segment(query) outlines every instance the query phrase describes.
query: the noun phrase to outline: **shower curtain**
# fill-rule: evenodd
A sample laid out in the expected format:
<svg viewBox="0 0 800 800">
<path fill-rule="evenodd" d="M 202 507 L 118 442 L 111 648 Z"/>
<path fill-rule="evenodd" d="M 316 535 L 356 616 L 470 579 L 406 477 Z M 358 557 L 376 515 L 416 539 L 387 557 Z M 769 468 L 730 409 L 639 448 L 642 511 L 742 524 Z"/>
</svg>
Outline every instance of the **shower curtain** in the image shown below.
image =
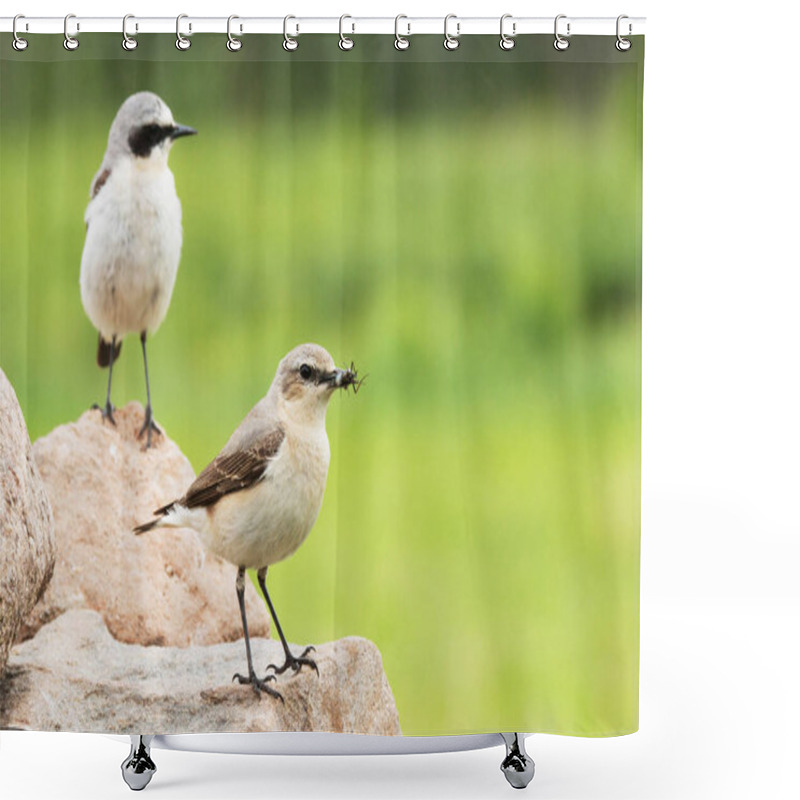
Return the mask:
<svg viewBox="0 0 800 800">
<path fill-rule="evenodd" d="M 563 52 L 546 36 L 520 37 L 514 50 L 501 51 L 494 36 L 465 37 L 458 50 L 446 51 L 439 37 L 419 36 L 402 52 L 385 36 L 354 36 L 355 48 L 340 51 L 337 36 L 307 36 L 289 53 L 275 36 L 246 36 L 241 51 L 228 52 L 223 36 L 197 36 L 183 53 L 170 35 L 144 36 L 135 51 L 122 50 L 119 35 L 87 34 L 73 53 L 55 36 L 34 37 L 24 53 L 0 42 L 0 305 L 2 548 L 0 567 L 0 728 L 141 733 L 301 730 L 417 735 L 517 731 L 602 736 L 631 733 L 638 725 L 641 276 L 641 187 L 643 38 L 621 53 L 611 37 L 575 37 Z M 236 583 L 238 570 L 189 526 L 133 532 L 160 508 L 181 498 L 269 387 L 283 357 L 302 343 L 318 343 L 352 384 L 332 393 L 326 414 L 331 463 L 319 515 L 303 545 L 267 570 L 267 588 L 293 655 L 307 658 L 264 682 L 281 697 L 231 678 L 248 672 Z M 162 223 L 182 232 L 178 272 L 163 321 L 145 340 L 154 423 L 150 448 L 142 434 L 147 396 L 139 331 L 127 331 L 118 354 L 86 310 L 81 265 L 101 215 L 84 212 L 112 185 L 102 169 L 112 123 L 124 102 L 139 91 L 157 94 L 177 123 L 198 132 L 171 130 L 168 160 L 182 219 L 150 216 L 133 202 L 135 179 L 114 189 L 147 236 Z M 285 655 L 260 589 L 255 564 L 247 563 L 245 598 L 255 674 Z M 134 170 L 144 170 L 161 133 L 142 117 L 139 138 L 118 138 Z M 268 470 L 232 493 L 248 502 L 272 479 Z M 103 415 L 110 361 L 114 423 Z"/>
</svg>

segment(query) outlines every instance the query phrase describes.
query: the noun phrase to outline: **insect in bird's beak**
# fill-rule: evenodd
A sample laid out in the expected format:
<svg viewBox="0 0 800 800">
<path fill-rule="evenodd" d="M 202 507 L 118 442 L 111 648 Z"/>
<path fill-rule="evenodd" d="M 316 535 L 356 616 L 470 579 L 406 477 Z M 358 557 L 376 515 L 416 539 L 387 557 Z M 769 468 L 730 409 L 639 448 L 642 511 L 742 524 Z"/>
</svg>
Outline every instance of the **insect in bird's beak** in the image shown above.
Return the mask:
<svg viewBox="0 0 800 800">
<path fill-rule="evenodd" d="M 341 369 L 337 368 L 322 377 L 322 381 L 330 383 L 336 388 L 341 388 L 346 389 L 352 385 L 354 393 L 357 393 L 366 376 L 360 379 L 358 378 L 358 374 L 354 367 L 353 361 L 348 369 Z"/>
<path fill-rule="evenodd" d="M 198 134 L 197 130 L 196 130 L 188 126 L 181 125 L 176 123 L 173 128 L 172 132 L 170 134 L 170 138 L 173 140 L 183 136 Z"/>
</svg>

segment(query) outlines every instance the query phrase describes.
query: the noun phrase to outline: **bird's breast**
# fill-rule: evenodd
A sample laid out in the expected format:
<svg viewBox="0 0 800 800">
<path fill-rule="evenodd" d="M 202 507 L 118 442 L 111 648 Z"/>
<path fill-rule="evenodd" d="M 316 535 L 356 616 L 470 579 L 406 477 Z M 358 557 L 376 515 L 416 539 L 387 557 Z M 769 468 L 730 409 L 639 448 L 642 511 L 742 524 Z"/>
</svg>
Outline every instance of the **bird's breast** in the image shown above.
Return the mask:
<svg viewBox="0 0 800 800">
<path fill-rule="evenodd" d="M 277 457 L 269 463 L 263 479 L 250 488 L 222 499 L 208 514 L 207 544 L 215 553 L 237 565 L 258 568 L 276 563 L 292 555 L 306 539 L 318 516 L 323 500 L 330 456 L 328 441 L 323 429 L 323 435 L 287 436 Z"/>
<path fill-rule="evenodd" d="M 81 265 L 81 292 L 87 314 L 98 329 L 110 340 L 112 333 L 119 336 L 132 331 L 155 330 L 165 315 L 174 285 L 182 245 L 181 208 L 175 189 L 174 179 L 169 169 L 140 169 L 130 162 L 115 166 L 102 188 L 90 202 L 86 212 L 87 232 Z"/>
</svg>

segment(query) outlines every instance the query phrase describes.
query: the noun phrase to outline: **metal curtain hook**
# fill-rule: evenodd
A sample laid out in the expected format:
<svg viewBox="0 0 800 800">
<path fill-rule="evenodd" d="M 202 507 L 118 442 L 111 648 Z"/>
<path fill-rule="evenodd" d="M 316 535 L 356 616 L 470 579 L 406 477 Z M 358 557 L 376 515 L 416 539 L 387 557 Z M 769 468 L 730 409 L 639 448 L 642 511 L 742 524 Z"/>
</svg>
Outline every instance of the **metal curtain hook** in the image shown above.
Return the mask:
<svg viewBox="0 0 800 800">
<path fill-rule="evenodd" d="M 69 34 L 68 28 L 69 20 L 77 18 L 75 14 L 67 14 L 64 19 L 64 38 L 63 47 L 69 51 L 73 51 L 77 49 L 79 45 L 78 39 L 73 37 Z M 76 32 L 80 31 L 79 23 L 76 23 Z"/>
<path fill-rule="evenodd" d="M 191 45 L 191 40 L 182 35 L 180 28 L 181 20 L 189 18 L 187 14 L 179 14 L 176 19 L 176 48 L 182 51 L 188 50 Z M 191 34 L 191 22 L 189 25 L 189 31 Z"/>
<path fill-rule="evenodd" d="M 616 34 L 617 40 L 615 44 L 616 47 L 619 51 L 624 52 L 630 49 L 633 43 L 628 39 L 621 36 L 621 20 L 630 18 L 626 15 L 621 15 L 617 18 L 616 27 Z M 632 31 L 632 27 L 630 23 L 628 25 L 628 35 L 630 35 Z"/>
<path fill-rule="evenodd" d="M 12 29 L 13 37 L 12 45 L 15 50 L 20 52 L 26 49 L 29 43 L 26 39 L 19 37 L 17 30 L 17 24 L 19 19 L 25 19 L 24 15 L 19 14 L 13 17 Z"/>
<path fill-rule="evenodd" d="M 395 17 L 395 40 L 394 45 L 397 50 L 402 51 L 407 50 L 410 45 L 409 39 L 400 35 L 399 30 L 399 23 L 401 19 L 409 19 L 406 15 L 402 14 Z M 410 23 L 407 23 L 407 36 L 410 36 Z"/>
<path fill-rule="evenodd" d="M 239 19 L 238 15 L 232 15 L 228 17 L 227 26 L 227 38 L 228 40 L 226 44 L 228 50 L 232 52 L 238 52 L 242 47 L 242 41 L 232 34 L 231 25 L 233 20 Z M 240 34 L 242 30 L 242 26 L 240 24 Z"/>
<path fill-rule="evenodd" d="M 354 43 L 353 39 L 345 36 L 343 32 L 343 26 L 345 19 L 353 19 L 349 14 L 345 14 L 340 17 L 339 24 L 339 46 L 342 51 L 349 51 L 354 47 Z M 352 32 L 355 33 L 355 23 L 351 23 Z"/>
<path fill-rule="evenodd" d="M 297 18 L 292 15 L 288 15 L 284 18 L 283 31 L 284 38 L 283 47 L 286 51 L 295 51 L 299 45 L 297 39 L 289 35 L 288 30 L 288 24 L 289 20 L 293 20 Z M 296 25 L 296 30 L 299 35 L 299 25 Z"/>
<path fill-rule="evenodd" d="M 127 33 L 127 21 L 130 19 L 135 19 L 134 15 L 130 14 L 126 14 L 123 18 L 122 25 L 122 47 L 127 51 L 133 51 L 138 45 L 138 41 Z M 138 24 L 135 24 L 135 30 L 138 31 Z"/>
<path fill-rule="evenodd" d="M 501 49 L 507 51 L 513 49 L 515 45 L 515 39 L 512 37 L 516 36 L 516 23 L 512 21 L 512 31 L 511 36 L 507 35 L 504 30 L 504 24 L 506 19 L 512 19 L 512 14 L 503 14 L 500 20 L 500 38 L 499 45 Z"/>
<path fill-rule="evenodd" d="M 554 46 L 556 50 L 563 51 L 569 47 L 569 40 L 560 34 L 558 29 L 559 25 L 559 20 L 568 18 L 565 14 L 560 14 L 555 17 L 554 26 L 554 37 L 555 35 Z M 571 27 L 569 22 L 567 22 L 567 36 L 571 34 L 570 27 Z"/>
<path fill-rule="evenodd" d="M 449 33 L 448 28 L 449 19 L 457 19 L 457 15 L 453 14 L 449 14 L 445 17 L 444 24 L 444 40 L 443 44 L 445 48 L 450 51 L 456 50 L 460 44 L 458 37 L 460 34 L 460 23 L 456 21 L 456 35 L 454 36 Z"/>
</svg>

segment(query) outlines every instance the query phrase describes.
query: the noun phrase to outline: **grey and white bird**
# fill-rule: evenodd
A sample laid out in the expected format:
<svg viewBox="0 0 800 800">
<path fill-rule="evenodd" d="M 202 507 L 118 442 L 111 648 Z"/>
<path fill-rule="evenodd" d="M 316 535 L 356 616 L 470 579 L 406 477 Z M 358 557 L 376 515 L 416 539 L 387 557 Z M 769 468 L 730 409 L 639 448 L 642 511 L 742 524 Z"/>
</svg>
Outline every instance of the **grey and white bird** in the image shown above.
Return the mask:
<svg viewBox="0 0 800 800">
<path fill-rule="evenodd" d="M 220 452 L 180 498 L 155 511 L 157 518 L 134 529 L 137 534 L 161 527 L 187 527 L 196 531 L 207 549 L 238 567 L 236 585 L 246 647 L 248 675 L 234 674 L 234 679 L 282 700 L 281 694 L 267 685 L 270 680 L 289 669 L 296 673 L 304 665 L 317 670 L 316 664 L 308 655 L 314 647 L 307 647 L 298 657 L 291 653 L 265 584 L 268 567 L 291 556 L 303 543 L 313 527 L 322 504 L 330 459 L 330 448 L 325 426 L 327 405 L 335 389 L 353 386 L 356 391 L 361 383 L 354 368 L 338 369 L 329 353 L 319 345 L 307 344 L 297 347 L 282 359 L 266 396 L 254 406 Z M 256 569 L 258 581 L 284 647 L 284 665 L 269 664 L 265 679 L 258 678 L 254 670 L 244 604 L 245 570 Z"/>
<path fill-rule="evenodd" d="M 85 311 L 98 332 L 97 364 L 109 369 L 106 402 L 102 412 L 104 418 L 114 423 L 111 389 L 113 366 L 120 353 L 123 337 L 129 333 L 138 333 L 141 339 L 147 394 L 145 420 L 139 435 L 146 433 L 149 448 L 153 431 L 159 432 L 153 420 L 145 339 L 159 327 L 168 309 L 179 263 L 182 243 L 181 206 L 167 161 L 172 144 L 177 138 L 196 133 L 193 128 L 175 123 L 171 111 L 161 98 L 151 92 L 139 92 L 128 97 L 121 106 L 110 128 L 107 148 L 100 167 L 91 184 L 90 200 L 85 213 L 86 235 L 80 270 L 81 297 Z"/>
</svg>

